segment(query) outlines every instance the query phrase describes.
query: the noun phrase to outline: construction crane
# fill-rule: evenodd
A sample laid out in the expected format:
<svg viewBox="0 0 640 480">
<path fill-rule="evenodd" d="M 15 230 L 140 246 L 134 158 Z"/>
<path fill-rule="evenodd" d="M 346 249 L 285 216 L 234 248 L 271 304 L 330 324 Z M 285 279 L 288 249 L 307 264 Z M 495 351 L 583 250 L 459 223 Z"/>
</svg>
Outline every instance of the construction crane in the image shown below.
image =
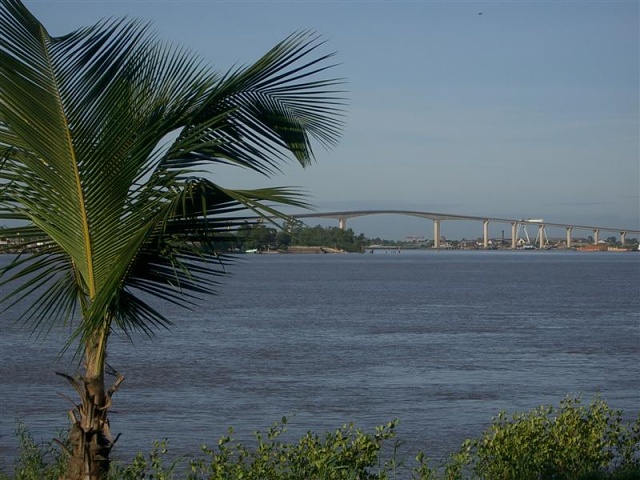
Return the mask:
<svg viewBox="0 0 640 480">
<path fill-rule="evenodd" d="M 539 245 L 541 241 L 540 237 L 542 236 L 542 244 L 546 245 L 548 242 L 544 226 L 544 219 L 520 219 L 522 223 L 518 223 L 516 235 L 516 242 L 519 244 L 523 243 L 526 245 Z M 528 233 L 527 226 L 532 223 L 541 224 L 543 228 L 539 228 L 533 243 L 531 242 L 530 237 Z M 524 235 L 524 238 L 521 234 L 521 231 Z"/>
</svg>

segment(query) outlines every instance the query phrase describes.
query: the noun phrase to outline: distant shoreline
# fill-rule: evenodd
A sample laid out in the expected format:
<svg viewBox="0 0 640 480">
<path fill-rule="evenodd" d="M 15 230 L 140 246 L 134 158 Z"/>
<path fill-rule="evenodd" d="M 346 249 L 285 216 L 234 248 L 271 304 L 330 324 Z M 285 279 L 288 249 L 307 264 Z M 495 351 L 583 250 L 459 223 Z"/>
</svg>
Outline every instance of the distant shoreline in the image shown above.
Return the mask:
<svg viewBox="0 0 640 480">
<path fill-rule="evenodd" d="M 402 251 L 410 251 L 432 252 L 445 251 L 449 252 L 454 251 L 461 251 L 465 252 L 474 251 L 495 251 L 524 252 L 541 251 L 574 252 L 586 253 L 597 252 L 613 252 L 617 253 L 628 252 L 638 252 L 638 250 L 631 248 L 609 247 L 605 248 L 598 246 L 599 248 L 580 247 L 574 248 L 538 248 L 528 249 L 518 248 L 514 249 L 508 248 L 487 248 L 489 249 L 477 248 L 472 249 L 466 248 L 441 248 L 437 249 L 431 248 L 400 247 L 384 246 L 368 247 L 360 252 L 349 252 L 345 250 L 321 246 L 294 246 L 284 250 L 266 250 L 262 251 L 256 250 L 241 252 L 243 254 L 258 254 L 262 255 L 283 254 L 345 254 L 349 253 L 362 254 L 370 254 L 376 251 L 399 253 Z"/>
</svg>

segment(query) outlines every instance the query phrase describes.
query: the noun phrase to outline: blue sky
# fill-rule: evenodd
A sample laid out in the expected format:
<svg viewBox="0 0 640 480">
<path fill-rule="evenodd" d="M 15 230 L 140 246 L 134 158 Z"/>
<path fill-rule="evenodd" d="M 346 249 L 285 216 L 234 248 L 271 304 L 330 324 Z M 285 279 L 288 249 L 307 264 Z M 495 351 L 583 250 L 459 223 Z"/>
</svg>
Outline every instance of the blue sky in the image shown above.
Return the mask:
<svg viewBox="0 0 640 480">
<path fill-rule="evenodd" d="M 26 4 L 54 36 L 111 16 L 128 16 L 151 21 L 162 39 L 192 48 L 220 71 L 253 61 L 286 35 L 301 29 L 312 29 L 328 40 L 326 51 L 336 51 L 339 65 L 333 73 L 347 80 L 346 128 L 341 142 L 330 151 L 317 150 L 317 164 L 303 171 L 292 163 L 281 175 L 268 180 L 233 168 L 216 172 L 218 183 L 230 186 L 296 185 L 306 190 L 317 210 L 404 209 L 507 218 L 542 218 L 550 222 L 640 229 L 640 192 L 639 3 L 635 1 L 504 1 L 482 2 L 393 1 L 107 1 L 24 0 Z M 434 235 L 429 221 L 393 216 L 379 216 L 350 221 L 349 226 L 369 237 L 400 238 L 410 235 Z M 444 224 L 441 234 L 453 238 L 481 236 L 482 226 L 470 223 Z"/>
</svg>

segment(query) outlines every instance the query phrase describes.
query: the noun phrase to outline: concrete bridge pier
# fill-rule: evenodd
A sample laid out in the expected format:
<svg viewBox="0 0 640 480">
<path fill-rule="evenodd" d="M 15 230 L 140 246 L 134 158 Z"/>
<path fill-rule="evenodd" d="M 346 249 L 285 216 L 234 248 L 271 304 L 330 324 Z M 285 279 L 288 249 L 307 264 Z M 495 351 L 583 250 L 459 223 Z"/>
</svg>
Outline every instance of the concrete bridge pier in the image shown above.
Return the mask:
<svg viewBox="0 0 640 480">
<path fill-rule="evenodd" d="M 566 248 L 571 248 L 572 244 L 572 227 L 566 227 Z"/>
<path fill-rule="evenodd" d="M 539 224 L 538 229 L 539 227 L 538 237 L 539 235 L 539 249 L 543 249 L 544 248 L 546 239 L 545 226 L 544 224 Z"/>
<path fill-rule="evenodd" d="M 600 230 L 598 229 L 594 229 L 593 232 L 593 238 L 594 244 L 598 244 L 599 242 L 599 234 Z"/>
<path fill-rule="evenodd" d="M 517 246 L 517 226 L 518 226 L 517 222 L 512 222 L 511 225 L 511 248 L 516 250 Z"/>
<path fill-rule="evenodd" d="M 339 225 L 338 225 L 341 230 L 346 230 L 346 218 L 344 217 L 340 217 L 339 220 Z"/>
<path fill-rule="evenodd" d="M 483 247 L 484 249 L 488 249 L 489 243 L 488 228 L 489 222 L 490 221 L 485 219 L 483 222 Z"/>
<path fill-rule="evenodd" d="M 434 239 L 434 243 L 433 248 L 438 249 L 440 246 L 440 240 L 441 236 L 440 229 L 440 220 L 434 218 L 433 223 Z"/>
<path fill-rule="evenodd" d="M 621 231 L 620 234 L 620 241 L 622 245 L 624 245 L 626 241 L 626 231 Z"/>
</svg>

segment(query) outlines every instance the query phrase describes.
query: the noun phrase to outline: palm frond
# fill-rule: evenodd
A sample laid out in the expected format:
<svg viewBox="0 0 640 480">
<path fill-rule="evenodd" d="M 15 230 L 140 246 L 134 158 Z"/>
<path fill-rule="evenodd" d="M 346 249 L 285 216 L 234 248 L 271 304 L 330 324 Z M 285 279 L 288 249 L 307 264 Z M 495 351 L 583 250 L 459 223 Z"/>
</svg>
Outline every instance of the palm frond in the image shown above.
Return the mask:
<svg viewBox="0 0 640 480">
<path fill-rule="evenodd" d="M 313 160 L 312 137 L 328 148 L 336 143 L 343 127 L 342 110 L 344 103 L 343 92 L 336 88 L 343 82 L 335 79 L 309 80 L 333 66 L 324 64 L 334 54 L 322 55 L 306 62 L 306 58 L 323 44 L 318 37 L 309 32 L 299 32 L 288 37 L 273 48 L 251 66 L 228 73 L 211 88 L 201 108 L 193 117 L 193 124 L 185 128 L 186 132 L 211 118 L 221 118 L 222 122 L 207 130 L 201 141 L 208 149 L 191 148 L 187 149 L 176 148 L 174 152 L 187 152 L 187 154 L 168 156 L 164 164 L 173 168 L 181 168 L 207 162 L 219 162 L 237 165 L 255 170 L 266 175 L 279 171 L 279 164 L 292 154 L 302 166 L 306 166 Z M 178 146 L 184 140 L 181 136 L 176 142 Z"/>
<path fill-rule="evenodd" d="M 187 307 L 215 289 L 232 259 L 224 250 L 238 228 L 259 218 L 275 221 L 288 219 L 278 209 L 282 206 L 307 207 L 302 193 L 290 188 L 232 190 L 209 181 L 197 168 L 212 163 L 228 163 L 271 175 L 291 156 L 304 167 L 312 161 L 314 142 L 329 148 L 337 141 L 343 126 L 341 80 L 322 79 L 334 54 L 318 54 L 323 42 L 311 32 L 299 32 L 285 39 L 252 65 L 219 75 L 213 72 L 194 54 L 160 43 L 147 24 L 129 20 L 109 20 L 53 38 L 18 0 L 0 0 L 0 219 L 22 220 L 27 224 L 4 232 L 9 238 L 30 238 L 22 246 L 42 248 L 28 261 L 19 256 L 3 274 L 3 285 L 16 284 L 5 300 L 11 304 L 33 298 L 36 304 L 24 313 L 37 326 L 49 324 L 51 315 L 70 322 L 77 312 L 82 318 L 74 337 L 84 343 L 97 332 L 116 327 L 127 333 L 138 330 L 148 333 L 169 323 L 146 299 L 150 295 Z"/>
<path fill-rule="evenodd" d="M 32 330 L 40 333 L 48 331 L 56 325 L 71 324 L 75 317 L 78 298 L 82 293 L 78 291 L 78 285 L 69 266 L 68 258 L 60 252 L 56 245 L 41 249 L 38 253 L 19 256 L 1 270 L 0 275 L 4 280 L 0 283 L 0 287 L 17 282 L 18 286 L 0 298 L 1 311 L 6 311 L 17 304 L 28 301 L 28 305 L 17 319 L 17 321 L 24 321 L 31 326 Z"/>
</svg>

